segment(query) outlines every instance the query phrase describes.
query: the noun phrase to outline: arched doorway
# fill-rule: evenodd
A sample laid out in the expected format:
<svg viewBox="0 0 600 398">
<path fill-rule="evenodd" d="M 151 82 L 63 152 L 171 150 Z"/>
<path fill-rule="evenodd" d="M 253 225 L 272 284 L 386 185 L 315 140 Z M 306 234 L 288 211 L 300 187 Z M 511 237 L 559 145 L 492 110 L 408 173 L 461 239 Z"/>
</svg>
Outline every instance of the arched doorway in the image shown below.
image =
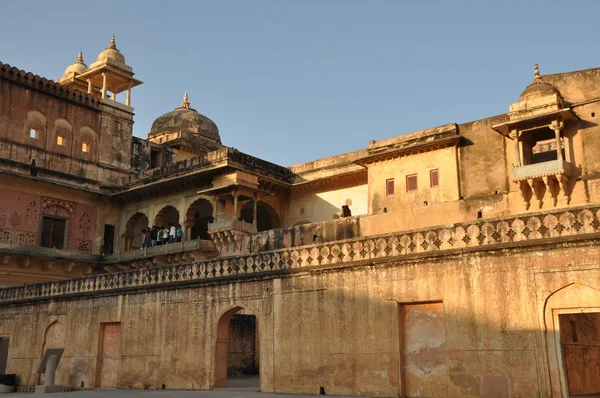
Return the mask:
<svg viewBox="0 0 600 398">
<path fill-rule="evenodd" d="M 160 227 L 167 227 L 171 224 L 177 226 L 179 222 L 179 213 L 177 209 L 173 206 L 167 205 L 160 210 L 156 215 L 154 225 Z"/>
<path fill-rule="evenodd" d="M 264 202 L 259 201 L 257 205 L 257 231 L 259 232 L 279 228 L 281 227 L 279 217 L 276 211 L 271 206 Z M 253 201 L 249 201 L 241 208 L 240 215 L 240 219 L 249 223 L 253 223 L 253 208 L 254 206 Z"/>
<path fill-rule="evenodd" d="M 201 198 L 193 202 L 187 211 L 185 224 L 188 229 L 187 237 L 192 240 L 197 239 L 210 239 L 210 235 L 208 233 L 208 223 L 213 222 L 213 207 L 209 200 Z"/>
<path fill-rule="evenodd" d="M 246 388 L 253 390 L 259 390 L 259 371 L 260 365 L 258 324 L 257 317 L 244 308 L 237 306 L 224 313 L 220 318 L 217 324 L 217 329 L 215 357 L 215 371 L 214 388 L 223 388 L 227 387 Z"/>
<path fill-rule="evenodd" d="M 142 230 L 148 228 L 149 223 L 148 218 L 144 213 L 138 212 L 131 216 L 126 225 L 124 237 L 122 244 L 123 251 L 141 248 L 143 240 Z"/>
<path fill-rule="evenodd" d="M 44 341 L 42 347 L 41 357 L 43 357 L 47 349 L 54 348 L 59 348 L 65 349 L 65 329 L 63 325 L 58 321 L 54 321 L 47 327 L 44 336 Z M 55 378 L 57 384 L 61 384 L 61 380 L 62 372 L 64 361 L 60 361 L 56 369 Z M 45 380 L 43 373 L 40 376 L 40 383 L 43 384 Z"/>
</svg>

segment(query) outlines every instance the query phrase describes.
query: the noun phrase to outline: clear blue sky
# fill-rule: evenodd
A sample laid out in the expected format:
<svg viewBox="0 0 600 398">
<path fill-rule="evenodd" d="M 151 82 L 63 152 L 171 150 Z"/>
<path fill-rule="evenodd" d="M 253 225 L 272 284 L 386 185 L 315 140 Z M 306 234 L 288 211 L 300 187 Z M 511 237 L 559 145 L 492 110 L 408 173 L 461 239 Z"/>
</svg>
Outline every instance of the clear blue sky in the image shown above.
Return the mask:
<svg viewBox="0 0 600 398">
<path fill-rule="evenodd" d="M 131 100 L 136 112 L 134 134 L 145 138 L 154 119 L 178 106 L 186 90 L 194 108 L 216 121 L 224 144 L 285 166 L 367 147 L 369 139 L 382 139 L 452 122 L 465 122 L 506 112 L 532 78 L 533 63 L 539 63 L 542 74 L 600 67 L 599 25 L 600 1 L 425 1 L 260 0 L 246 1 L 30 1 L 2 2 L 0 18 L 0 61 L 57 80 L 81 49 L 89 66 L 115 33 L 117 45 L 144 84 L 134 89 Z"/>
</svg>

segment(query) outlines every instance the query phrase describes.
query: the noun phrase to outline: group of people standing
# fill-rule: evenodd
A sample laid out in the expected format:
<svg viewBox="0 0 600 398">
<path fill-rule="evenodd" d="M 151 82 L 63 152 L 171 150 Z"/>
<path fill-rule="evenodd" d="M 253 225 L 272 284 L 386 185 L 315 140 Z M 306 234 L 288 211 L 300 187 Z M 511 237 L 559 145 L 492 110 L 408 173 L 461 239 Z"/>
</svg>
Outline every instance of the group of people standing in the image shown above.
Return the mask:
<svg viewBox="0 0 600 398">
<path fill-rule="evenodd" d="M 154 226 L 151 228 L 146 228 L 142 229 L 142 248 L 154 247 L 160 245 L 165 245 L 170 243 L 181 242 L 183 238 L 183 229 L 181 224 L 174 225 L 173 223 L 169 223 L 168 227 Z"/>
</svg>

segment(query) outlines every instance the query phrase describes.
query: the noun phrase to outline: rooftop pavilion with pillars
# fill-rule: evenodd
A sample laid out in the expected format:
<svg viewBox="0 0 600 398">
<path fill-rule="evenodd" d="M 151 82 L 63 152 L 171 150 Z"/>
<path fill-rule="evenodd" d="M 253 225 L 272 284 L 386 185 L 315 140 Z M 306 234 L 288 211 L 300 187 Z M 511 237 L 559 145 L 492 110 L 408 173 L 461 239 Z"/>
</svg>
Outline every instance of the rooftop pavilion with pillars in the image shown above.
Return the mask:
<svg viewBox="0 0 600 398">
<path fill-rule="evenodd" d="M 566 104 L 559 91 L 552 85 L 542 82 L 537 63 L 534 68 L 534 80 L 521 95 L 518 102 L 510 105 L 509 121 L 493 126 L 495 130 L 512 140 L 514 151 L 514 161 L 512 169 L 512 181 L 518 184 L 525 205 L 529 208 L 532 200 L 537 202 L 540 209 L 545 197 L 550 199 L 555 206 L 561 192 L 564 201 L 568 204 L 570 191 L 569 183 L 572 176 L 575 177 L 579 174 L 575 167 L 573 141 L 580 119 Z"/>
<path fill-rule="evenodd" d="M 134 73 L 132 68 L 126 64 L 124 55 L 117 49 L 116 44 L 115 36 L 113 35 L 107 48 L 98 54 L 97 60 L 87 67 L 83 60 L 83 56 L 80 51 L 76 62 L 68 67 L 63 76 L 59 79 L 59 83 L 67 87 L 72 87 L 86 92 L 104 99 L 109 98 L 116 102 L 118 93 L 126 92 L 125 105 L 131 107 L 131 89 L 136 86 L 142 84 L 142 81 L 134 78 Z"/>
</svg>

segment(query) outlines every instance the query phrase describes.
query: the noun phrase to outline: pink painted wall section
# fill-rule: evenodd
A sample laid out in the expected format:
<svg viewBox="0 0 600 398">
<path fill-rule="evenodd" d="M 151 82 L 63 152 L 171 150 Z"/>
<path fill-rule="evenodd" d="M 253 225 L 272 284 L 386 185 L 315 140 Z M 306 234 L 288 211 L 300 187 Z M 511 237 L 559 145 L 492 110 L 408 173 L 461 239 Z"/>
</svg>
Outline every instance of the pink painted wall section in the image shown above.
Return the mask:
<svg viewBox="0 0 600 398">
<path fill-rule="evenodd" d="M 27 245 L 39 245 L 40 202 L 41 196 L 27 193 L 11 191 L 6 189 L 0 188 L 0 243 L 9 243 Z"/>
<path fill-rule="evenodd" d="M 7 243 L 32 246 L 40 246 L 40 237 L 41 221 L 43 216 L 55 217 L 67 220 L 67 229 L 66 250 L 77 251 L 87 253 L 92 253 L 96 218 L 94 208 L 88 205 L 56 198 L 0 188 L 0 243 Z"/>
</svg>

